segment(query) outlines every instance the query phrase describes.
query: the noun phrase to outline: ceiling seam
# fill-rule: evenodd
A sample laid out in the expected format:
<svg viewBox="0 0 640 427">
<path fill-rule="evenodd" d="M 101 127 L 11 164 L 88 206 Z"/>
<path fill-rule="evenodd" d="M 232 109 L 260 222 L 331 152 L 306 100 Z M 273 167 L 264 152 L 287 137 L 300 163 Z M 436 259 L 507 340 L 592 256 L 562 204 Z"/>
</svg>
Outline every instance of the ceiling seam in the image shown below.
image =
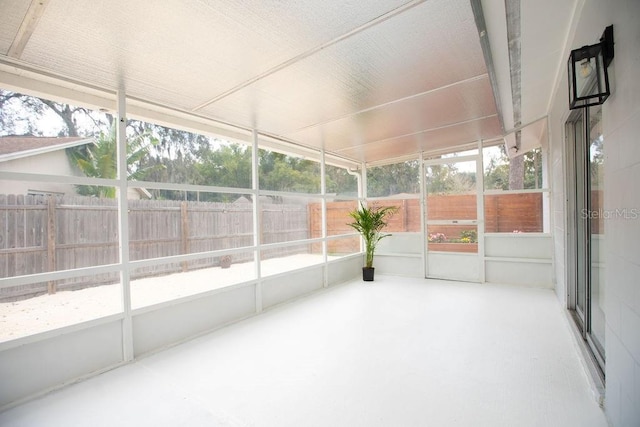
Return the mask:
<svg viewBox="0 0 640 427">
<path fill-rule="evenodd" d="M 487 119 L 494 117 L 497 117 L 497 114 L 488 115 L 479 117 L 457 122 L 452 123 L 445 125 L 440 126 L 433 128 L 425 129 L 420 131 L 391 137 L 367 142 L 357 145 L 360 147 L 376 143 L 382 143 L 402 138 L 414 136 L 424 134 L 430 132 L 449 128 L 457 126 Z M 339 152 L 352 149 L 357 146 L 349 146 L 337 150 L 334 152 Z"/>
<path fill-rule="evenodd" d="M 294 134 L 301 131 L 344 119 L 391 105 L 427 95 L 462 84 L 482 80 L 489 76 L 485 73 L 483 74 L 459 81 L 435 88 L 416 94 L 390 101 L 347 114 L 329 119 L 321 122 L 319 122 L 288 132 L 288 134 Z"/>
<path fill-rule="evenodd" d="M 193 108 L 192 111 L 200 110 L 224 98 L 269 76 L 325 49 L 375 26 L 409 10 L 427 1 L 425 0 L 413 0 L 363 24 L 350 31 L 298 55 L 260 74 L 242 83 Z"/>
</svg>

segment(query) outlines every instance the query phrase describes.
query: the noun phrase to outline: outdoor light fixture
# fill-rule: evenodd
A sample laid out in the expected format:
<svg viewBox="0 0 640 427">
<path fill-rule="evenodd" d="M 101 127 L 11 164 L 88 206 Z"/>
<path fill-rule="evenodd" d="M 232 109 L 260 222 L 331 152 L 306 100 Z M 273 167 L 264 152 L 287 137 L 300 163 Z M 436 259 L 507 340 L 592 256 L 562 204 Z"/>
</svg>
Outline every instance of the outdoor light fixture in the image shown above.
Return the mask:
<svg viewBox="0 0 640 427">
<path fill-rule="evenodd" d="M 569 95 L 570 109 L 574 109 L 603 104 L 610 94 L 609 80 L 607 68 L 614 56 L 613 26 L 608 26 L 600 39 L 600 43 L 572 50 L 568 61 Z"/>
</svg>

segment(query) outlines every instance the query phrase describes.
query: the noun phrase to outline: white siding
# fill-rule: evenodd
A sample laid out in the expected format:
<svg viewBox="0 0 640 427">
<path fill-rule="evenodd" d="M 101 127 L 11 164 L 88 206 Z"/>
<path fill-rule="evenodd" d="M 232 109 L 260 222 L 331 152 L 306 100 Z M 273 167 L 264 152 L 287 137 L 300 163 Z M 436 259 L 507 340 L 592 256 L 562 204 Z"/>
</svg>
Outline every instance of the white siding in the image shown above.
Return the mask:
<svg viewBox="0 0 640 427">
<path fill-rule="evenodd" d="M 575 36 L 568 44 L 573 48 L 595 43 L 606 26 L 614 24 L 615 57 L 609 69 L 613 93 L 603 106 L 603 129 L 605 144 L 605 210 L 625 209 L 640 209 L 640 144 L 637 139 L 640 134 L 640 46 L 640 3 L 636 0 L 587 0 L 578 17 Z M 606 375 L 605 408 L 612 426 L 640 426 L 640 323 L 640 240 L 640 218 L 610 218 L 605 222 L 606 286 Z M 551 113 L 552 144 L 551 148 L 553 189 L 555 270 L 557 294 L 562 303 L 566 303 L 564 224 L 565 217 L 571 213 L 564 211 L 565 199 L 563 158 L 563 125 L 568 115 L 567 78 L 565 73 L 558 89 Z"/>
<path fill-rule="evenodd" d="M 66 176 L 73 176 L 78 175 L 72 168 L 64 150 L 60 150 L 4 162 L 0 162 L 0 171 L 30 173 L 35 173 Z M 66 184 L 51 182 L 38 182 L 7 180 L 0 180 L 0 194 L 27 194 L 29 190 L 69 194 L 75 194 L 75 187 L 70 184 Z"/>
</svg>

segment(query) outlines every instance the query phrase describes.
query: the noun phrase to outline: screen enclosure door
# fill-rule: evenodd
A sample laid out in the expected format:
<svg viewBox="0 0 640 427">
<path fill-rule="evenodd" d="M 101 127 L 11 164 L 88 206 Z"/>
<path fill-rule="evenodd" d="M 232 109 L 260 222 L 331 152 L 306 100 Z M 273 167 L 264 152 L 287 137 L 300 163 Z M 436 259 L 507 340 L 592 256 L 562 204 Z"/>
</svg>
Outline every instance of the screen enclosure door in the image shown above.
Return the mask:
<svg viewBox="0 0 640 427">
<path fill-rule="evenodd" d="M 426 203 L 426 277 L 476 282 L 481 281 L 479 252 L 478 247 L 479 237 L 479 216 L 483 215 L 478 203 L 481 198 L 477 191 L 483 187 L 477 180 L 479 158 L 477 154 L 425 160 L 424 164 Z"/>
</svg>

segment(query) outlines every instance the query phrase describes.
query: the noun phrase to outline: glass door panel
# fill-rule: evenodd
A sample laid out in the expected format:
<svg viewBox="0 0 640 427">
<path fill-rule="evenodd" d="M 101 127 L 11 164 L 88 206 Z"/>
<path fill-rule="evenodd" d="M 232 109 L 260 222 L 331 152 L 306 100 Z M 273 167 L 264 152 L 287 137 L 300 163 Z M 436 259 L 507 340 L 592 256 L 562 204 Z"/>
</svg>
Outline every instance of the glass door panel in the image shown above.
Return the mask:
<svg viewBox="0 0 640 427">
<path fill-rule="evenodd" d="M 449 279 L 479 281 L 478 256 L 478 190 L 476 179 L 477 156 L 466 156 L 462 159 L 458 160 L 453 157 L 435 160 L 429 160 L 425 162 L 427 244 L 427 276 Z"/>
<path fill-rule="evenodd" d="M 605 233 L 604 214 L 604 140 L 601 125 L 601 106 L 589 109 L 589 182 L 590 186 L 589 197 L 589 239 L 590 243 L 589 247 L 590 269 L 589 273 L 590 283 L 590 302 L 589 306 L 590 316 L 590 333 L 599 354 L 604 358 L 605 327 L 604 306 L 605 284 L 604 273 L 605 269 L 604 244 Z"/>
<path fill-rule="evenodd" d="M 581 110 L 567 124 L 570 147 L 568 151 L 570 162 L 568 184 L 570 200 L 568 206 L 573 209 L 571 227 L 569 227 L 570 243 L 569 266 L 574 274 L 569 274 L 569 309 L 573 311 L 576 322 L 601 370 L 601 375 L 604 375 L 605 355 L 604 351 L 605 335 L 605 317 L 604 310 L 605 286 L 605 264 L 604 249 L 605 227 L 607 211 L 604 210 L 604 141 L 601 128 L 601 106 Z"/>
<path fill-rule="evenodd" d="M 585 166 L 586 162 L 584 146 L 586 147 L 584 121 L 582 116 L 573 123 L 575 142 L 576 180 L 575 186 L 576 204 L 576 224 L 577 228 L 576 232 L 577 236 L 576 247 L 577 256 L 576 275 L 576 298 L 575 305 L 576 313 L 583 326 L 586 324 L 586 290 L 588 279 L 588 269 L 586 264 L 588 249 L 588 217 L 583 215 L 583 211 L 587 205 L 587 172 Z"/>
<path fill-rule="evenodd" d="M 430 250 L 450 252 L 472 252 L 477 253 L 477 198 L 476 175 L 476 160 L 468 161 L 431 164 L 426 166 L 427 212 L 427 234 Z"/>
</svg>

